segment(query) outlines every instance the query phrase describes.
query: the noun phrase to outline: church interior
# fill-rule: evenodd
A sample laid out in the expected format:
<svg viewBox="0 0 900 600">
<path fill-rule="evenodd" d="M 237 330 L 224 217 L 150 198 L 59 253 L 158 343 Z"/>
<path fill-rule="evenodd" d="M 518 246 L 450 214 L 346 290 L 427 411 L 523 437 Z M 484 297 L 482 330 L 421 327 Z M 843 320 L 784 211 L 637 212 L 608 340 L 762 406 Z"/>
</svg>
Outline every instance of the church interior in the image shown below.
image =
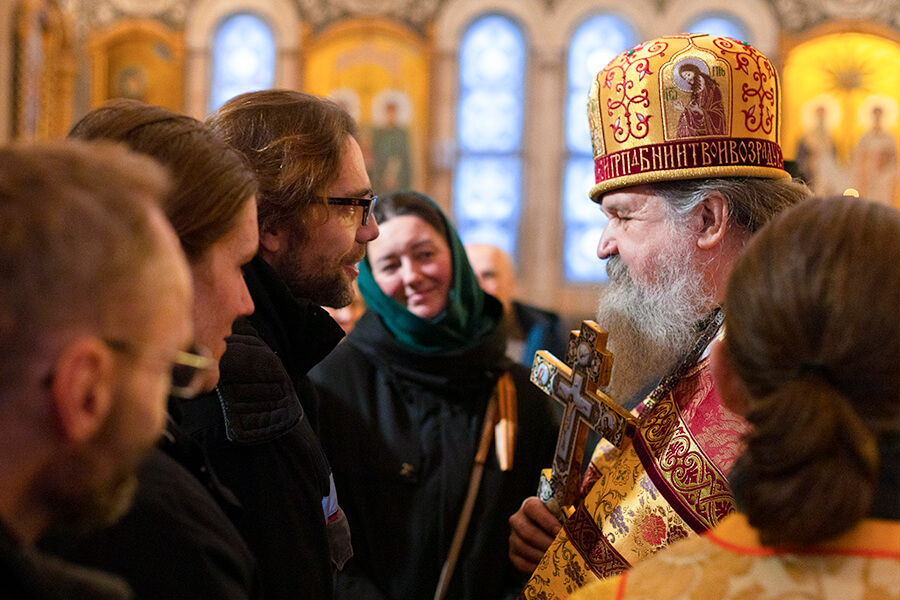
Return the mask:
<svg viewBox="0 0 900 600">
<path fill-rule="evenodd" d="M 572 324 L 591 316 L 606 273 L 595 252 L 605 217 L 586 195 L 594 181 L 586 109 L 587 91 L 595 74 L 616 54 L 644 40 L 680 32 L 712 33 L 747 41 L 772 60 L 781 77 L 781 139 L 784 155 L 820 195 L 840 194 L 852 187 L 862 196 L 899 206 L 897 137 L 900 133 L 900 0 L 459 0 L 5 0 L 0 7 L 0 141 L 61 138 L 82 115 L 113 97 L 133 97 L 202 119 L 231 96 L 254 89 L 287 88 L 328 96 L 345 106 L 360 124 L 360 140 L 376 193 L 411 188 L 430 194 L 452 217 L 465 241 L 497 244 L 515 259 L 520 299 L 562 314 Z"/>
</svg>

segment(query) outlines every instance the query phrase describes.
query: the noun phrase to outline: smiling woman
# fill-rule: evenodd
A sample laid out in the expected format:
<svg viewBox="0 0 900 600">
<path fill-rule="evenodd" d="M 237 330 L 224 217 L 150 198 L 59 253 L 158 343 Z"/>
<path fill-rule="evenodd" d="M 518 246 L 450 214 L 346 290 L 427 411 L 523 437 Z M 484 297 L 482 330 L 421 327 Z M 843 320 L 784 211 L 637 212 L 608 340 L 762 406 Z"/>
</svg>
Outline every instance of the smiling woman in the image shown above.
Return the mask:
<svg viewBox="0 0 900 600">
<path fill-rule="evenodd" d="M 404 215 L 392 219 L 382 227 L 383 235 L 369 244 L 369 261 L 373 266 L 373 278 L 383 292 L 405 306 L 412 313 L 424 319 L 433 319 L 441 313 L 446 305 L 452 276 L 450 248 L 442 235 L 424 220 L 416 216 Z"/>
<path fill-rule="evenodd" d="M 361 266 L 360 290 L 367 304 L 384 319 L 385 324 L 397 338 L 428 352 L 432 352 L 469 345 L 497 327 L 497 317 L 485 305 L 486 301 L 457 235 L 438 208 L 427 196 L 413 192 L 388 194 L 376 208 L 376 217 L 389 232 L 369 243 L 369 256 Z"/>
<path fill-rule="evenodd" d="M 359 287 L 368 309 L 345 340 L 309 374 L 321 393 L 321 434 L 353 536 L 354 556 L 338 577 L 337 598 L 433 598 L 438 587 L 450 597 L 497 598 L 519 589 L 523 583 L 506 558 L 508 518 L 535 487 L 535 474 L 550 461 L 555 442 L 555 424 L 545 396 L 528 382 L 528 369 L 505 358 L 506 339 L 500 302 L 483 293 L 455 230 L 432 200 L 417 192 L 402 192 L 381 197 L 373 212 L 383 233 L 369 244 L 368 257 L 360 266 Z M 488 452 L 495 424 L 501 417 L 518 423 L 519 437 L 529 442 L 514 447 L 512 467 L 505 471 L 494 451 Z M 464 506 L 479 507 L 469 521 L 460 516 Z M 507 389 L 513 388 L 511 403 L 493 399 Z M 466 540 L 454 569 L 454 549 Z M 390 553 L 382 544 L 392 539 Z"/>
</svg>

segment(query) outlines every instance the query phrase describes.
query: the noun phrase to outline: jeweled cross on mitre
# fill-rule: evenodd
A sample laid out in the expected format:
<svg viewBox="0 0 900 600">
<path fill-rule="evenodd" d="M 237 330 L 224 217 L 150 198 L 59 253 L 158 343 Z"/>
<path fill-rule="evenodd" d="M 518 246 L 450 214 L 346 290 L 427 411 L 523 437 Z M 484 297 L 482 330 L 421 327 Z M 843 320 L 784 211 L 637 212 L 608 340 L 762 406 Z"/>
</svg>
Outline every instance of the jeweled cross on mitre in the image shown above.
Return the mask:
<svg viewBox="0 0 900 600">
<path fill-rule="evenodd" d="M 564 363 L 543 349 L 536 353 L 531 373 L 532 382 L 564 406 L 564 410 L 552 468 L 543 472 L 538 494 L 546 506 L 562 521 L 572 512 L 580 483 L 585 445 L 589 429 L 593 429 L 615 446 L 620 447 L 636 432 L 637 419 L 597 388 L 608 384 L 614 355 L 606 348 L 608 332 L 600 328 L 594 321 L 583 321 L 581 331 L 571 331 Z"/>
</svg>

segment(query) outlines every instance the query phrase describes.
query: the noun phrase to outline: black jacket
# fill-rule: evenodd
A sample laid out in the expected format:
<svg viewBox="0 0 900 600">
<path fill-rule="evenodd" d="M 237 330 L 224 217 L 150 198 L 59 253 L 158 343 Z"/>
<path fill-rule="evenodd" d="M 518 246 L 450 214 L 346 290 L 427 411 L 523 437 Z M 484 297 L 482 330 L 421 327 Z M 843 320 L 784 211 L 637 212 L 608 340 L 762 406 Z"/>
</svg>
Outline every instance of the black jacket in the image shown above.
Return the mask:
<svg viewBox="0 0 900 600">
<path fill-rule="evenodd" d="M 535 353 L 539 350 L 546 350 L 558 358 L 565 358 L 569 332 L 563 330 L 560 317 L 555 313 L 530 305 L 513 300 L 512 309 L 516 322 L 524 337 L 522 355 L 514 358 L 529 368 L 533 365 Z"/>
<path fill-rule="evenodd" d="M 295 299 L 277 275 L 261 257 L 257 256 L 244 270 L 245 279 L 255 305 L 255 311 L 247 320 L 258 336 L 277 354 L 289 376 L 308 420 L 314 431 L 318 432 L 318 417 L 319 401 L 318 396 L 308 377 L 308 372 L 331 352 L 344 336 L 343 330 L 322 307 L 306 299 Z"/>
<path fill-rule="evenodd" d="M 295 300 L 265 262 L 256 257 L 244 272 L 257 312 L 249 319 L 237 319 L 220 364 L 221 377 L 216 392 L 183 403 L 184 427 L 205 448 L 220 478 L 237 496 L 243 507 L 240 530 L 260 564 L 267 599 L 304 599 L 327 600 L 333 596 L 332 546 L 337 543 L 336 558 L 349 553 L 349 535 L 343 515 L 327 525 L 322 502 L 334 493 L 330 478 L 330 469 L 310 419 L 317 409 L 317 398 L 305 372 L 335 346 L 344 333 L 322 308 Z M 341 528 L 348 533 L 341 539 Z"/>
<path fill-rule="evenodd" d="M 241 600 L 262 598 L 257 564 L 232 521 L 239 518 L 240 508 L 232 493 L 223 487 L 211 470 L 202 449 L 170 419 L 164 436 L 143 462 L 138 471 L 138 487 L 132 507 L 116 524 L 75 540 L 58 537 L 45 540 L 41 545 L 72 561 L 114 573 L 129 581 L 137 600 L 178 599 Z M 179 400 L 171 399 L 170 412 L 177 414 Z"/>
<path fill-rule="evenodd" d="M 535 494 L 541 469 L 550 466 L 558 432 L 547 397 L 528 381 L 528 370 L 504 358 L 505 340 L 499 326 L 490 340 L 469 350 L 428 356 L 412 353 L 398 345 L 377 314 L 368 310 L 340 346 L 310 373 L 322 396 L 322 437 L 353 535 L 354 557 L 338 578 L 338 598 L 424 599 L 432 597 L 462 509 L 489 399 L 498 376 L 507 368 L 513 373 L 518 399 L 518 440 L 512 471 L 501 472 L 492 446 L 472 518 L 447 597 L 498 599 L 511 592 L 518 593 L 525 581 L 508 562 L 509 519 L 525 498 Z"/>
<path fill-rule="evenodd" d="M 70 564 L 60 559 L 42 554 L 34 549 L 25 550 L 17 543 L 9 532 L 0 523 L 0 599 L 5 600 L 127 600 L 131 598 L 129 587 L 123 580 L 106 574 Z"/>
</svg>

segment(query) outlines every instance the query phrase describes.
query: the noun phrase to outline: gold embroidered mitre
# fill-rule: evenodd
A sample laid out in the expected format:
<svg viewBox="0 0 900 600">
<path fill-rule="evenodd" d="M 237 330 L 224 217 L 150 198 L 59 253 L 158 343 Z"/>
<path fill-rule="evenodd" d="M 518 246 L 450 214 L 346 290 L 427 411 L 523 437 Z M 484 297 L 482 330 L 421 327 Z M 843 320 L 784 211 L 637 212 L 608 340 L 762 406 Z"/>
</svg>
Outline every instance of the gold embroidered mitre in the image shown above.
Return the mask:
<svg viewBox="0 0 900 600">
<path fill-rule="evenodd" d="M 768 59 L 752 46 L 734 39 L 698 34 L 681 34 L 645 42 L 627 50 L 611 61 L 595 78 L 589 95 L 588 112 L 592 138 L 596 184 L 589 195 L 598 203 L 604 193 L 614 189 L 646 183 L 682 179 L 742 176 L 769 178 L 787 178 L 780 143 L 780 89 L 775 69 Z"/>
</svg>

